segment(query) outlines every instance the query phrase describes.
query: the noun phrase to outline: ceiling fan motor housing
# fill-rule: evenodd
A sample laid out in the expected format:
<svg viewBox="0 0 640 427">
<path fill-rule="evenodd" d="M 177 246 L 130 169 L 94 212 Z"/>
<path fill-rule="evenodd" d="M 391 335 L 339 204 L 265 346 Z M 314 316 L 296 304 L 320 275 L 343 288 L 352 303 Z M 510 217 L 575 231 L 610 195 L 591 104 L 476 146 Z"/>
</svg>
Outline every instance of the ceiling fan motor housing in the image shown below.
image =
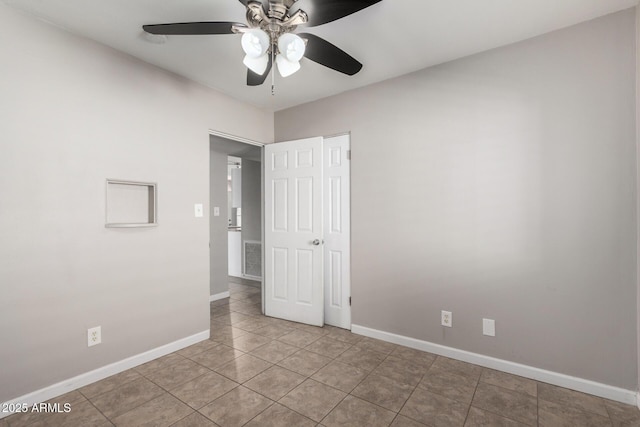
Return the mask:
<svg viewBox="0 0 640 427">
<path fill-rule="evenodd" d="M 273 19 L 276 19 L 280 21 L 283 21 L 288 12 L 288 8 L 283 1 L 270 0 L 269 5 L 268 16 Z"/>
<path fill-rule="evenodd" d="M 259 28 L 269 34 L 271 41 L 271 48 L 276 54 L 278 50 L 278 40 L 282 34 L 293 32 L 298 25 L 306 23 L 308 20 L 307 14 L 301 10 L 296 11 L 293 15 L 289 16 L 289 8 L 294 4 L 296 0 L 269 0 L 268 10 L 265 11 L 262 2 L 255 0 L 247 2 L 247 12 L 246 16 L 247 22 L 251 28 Z"/>
</svg>

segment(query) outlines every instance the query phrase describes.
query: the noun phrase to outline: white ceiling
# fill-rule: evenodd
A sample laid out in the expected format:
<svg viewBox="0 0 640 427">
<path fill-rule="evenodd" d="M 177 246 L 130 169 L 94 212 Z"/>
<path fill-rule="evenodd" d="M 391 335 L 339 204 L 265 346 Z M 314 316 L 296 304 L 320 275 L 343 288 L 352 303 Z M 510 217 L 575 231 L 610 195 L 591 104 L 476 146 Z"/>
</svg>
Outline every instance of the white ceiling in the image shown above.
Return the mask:
<svg viewBox="0 0 640 427">
<path fill-rule="evenodd" d="M 87 37 L 198 82 L 241 100 L 271 111 L 276 111 L 500 46 L 508 44 L 634 6 L 638 0 L 386 0 L 348 17 L 320 26 L 303 30 L 322 37 L 346 51 L 365 65 L 360 73 L 350 77 L 303 59 L 301 71 L 285 79 L 276 74 L 276 95 L 271 96 L 271 75 L 261 87 L 246 87 L 246 70 L 242 63 L 243 54 L 239 35 L 198 36 L 170 36 L 166 44 L 154 44 L 144 39 L 141 25 L 146 24 L 198 21 L 224 21 L 245 22 L 245 9 L 238 0 L 0 0 L 13 7 L 28 12 L 77 34 Z M 304 0 L 300 0 L 299 6 L 303 8 Z"/>
</svg>

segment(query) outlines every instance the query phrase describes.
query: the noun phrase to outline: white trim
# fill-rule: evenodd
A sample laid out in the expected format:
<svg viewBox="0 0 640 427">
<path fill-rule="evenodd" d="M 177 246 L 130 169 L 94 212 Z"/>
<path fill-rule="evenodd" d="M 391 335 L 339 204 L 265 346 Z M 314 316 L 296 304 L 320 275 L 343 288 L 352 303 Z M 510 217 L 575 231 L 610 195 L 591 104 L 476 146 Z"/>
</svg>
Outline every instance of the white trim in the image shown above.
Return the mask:
<svg viewBox="0 0 640 427">
<path fill-rule="evenodd" d="M 638 6 L 635 11 L 636 17 L 635 23 L 636 37 L 635 41 L 636 57 L 636 216 L 637 224 L 640 220 L 640 187 L 640 95 L 640 1 L 638 1 Z M 636 302 L 637 306 L 636 319 L 636 333 L 638 338 L 637 347 L 637 356 L 638 380 L 640 383 L 640 263 L 637 263 L 636 278 Z M 636 247 L 637 253 L 640 253 L 640 227 L 637 227 L 636 234 Z M 640 390 L 637 397 L 638 403 L 638 407 L 640 410 Z"/>
<path fill-rule="evenodd" d="M 233 135 L 218 131 L 209 129 L 209 134 L 212 135 L 231 140 L 252 145 L 262 147 L 266 144 L 246 138 Z"/>
<path fill-rule="evenodd" d="M 640 397 L 636 391 L 628 390 L 580 378 L 512 362 L 446 346 L 378 330 L 354 324 L 351 329 L 353 333 L 370 337 L 451 358 L 493 369 L 567 388 L 632 405 L 640 405 Z"/>
<path fill-rule="evenodd" d="M 210 295 L 210 302 L 216 301 L 222 299 L 231 297 L 230 296 L 230 292 L 228 291 L 224 291 L 226 292 L 217 293 L 219 294 Z"/>
<path fill-rule="evenodd" d="M 93 383 L 163 356 L 205 340 L 209 338 L 210 334 L 209 329 L 153 349 L 85 373 L 24 395 L 1 404 L 2 407 L 18 404 L 26 404 L 30 406 L 36 403 L 40 403 Z M 0 412 L 0 419 L 12 414 L 9 412 Z"/>
<path fill-rule="evenodd" d="M 351 131 L 344 131 L 346 132 L 335 133 L 337 134 L 325 135 L 322 137 L 325 139 L 337 137 L 344 136 L 351 136 Z"/>
<path fill-rule="evenodd" d="M 637 406 L 639 410 L 640 408 L 640 392 L 638 392 L 637 395 Z"/>
</svg>

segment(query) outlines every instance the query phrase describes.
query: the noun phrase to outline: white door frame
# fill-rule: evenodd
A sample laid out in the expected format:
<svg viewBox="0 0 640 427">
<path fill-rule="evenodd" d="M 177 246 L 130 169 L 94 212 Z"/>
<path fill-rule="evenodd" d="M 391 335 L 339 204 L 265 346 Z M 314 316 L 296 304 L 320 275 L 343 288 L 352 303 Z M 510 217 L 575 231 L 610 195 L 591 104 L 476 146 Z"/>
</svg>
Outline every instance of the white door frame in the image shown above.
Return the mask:
<svg viewBox="0 0 640 427">
<path fill-rule="evenodd" d="M 208 134 L 211 136 L 217 136 L 228 140 L 250 145 L 260 147 L 261 151 L 261 180 L 264 174 L 264 146 L 267 144 L 235 135 L 230 134 L 212 129 L 208 129 Z M 261 239 L 261 244 L 264 245 L 264 198 L 260 201 L 261 207 L 261 224 L 262 228 Z M 261 289 L 261 293 L 264 294 L 264 250 L 262 250 L 262 268 Z M 264 314 L 264 296 L 262 302 L 262 311 Z M 213 209 L 210 205 L 209 210 Z M 211 259 L 209 256 L 209 264 Z"/>
<path fill-rule="evenodd" d="M 266 144 L 246 138 L 229 134 L 215 130 L 209 129 L 208 132 L 209 135 L 217 136 L 226 139 L 242 143 L 260 147 L 264 147 Z"/>
</svg>

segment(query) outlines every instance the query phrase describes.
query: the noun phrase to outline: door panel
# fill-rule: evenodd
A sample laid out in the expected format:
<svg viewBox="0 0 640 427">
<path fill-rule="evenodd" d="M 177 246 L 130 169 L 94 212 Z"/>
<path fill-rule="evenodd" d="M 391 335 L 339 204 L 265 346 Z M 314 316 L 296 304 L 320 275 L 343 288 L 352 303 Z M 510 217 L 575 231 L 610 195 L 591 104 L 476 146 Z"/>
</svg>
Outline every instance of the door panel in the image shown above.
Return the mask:
<svg viewBox="0 0 640 427">
<path fill-rule="evenodd" d="M 323 250 L 321 242 L 323 233 L 322 209 L 323 203 L 322 183 L 323 153 L 322 148 L 322 137 L 265 145 L 265 158 L 269 159 L 265 168 L 265 288 L 265 315 L 320 326 L 324 324 Z"/>
<path fill-rule="evenodd" d="M 296 288 L 297 302 L 309 305 L 313 303 L 313 272 L 314 268 L 313 263 L 313 250 L 296 250 Z"/>
<path fill-rule="evenodd" d="M 328 201 L 330 205 L 328 208 L 329 214 L 329 220 L 328 229 L 330 233 L 339 234 L 342 232 L 341 226 L 342 214 L 342 201 L 341 197 L 342 181 L 341 176 L 331 176 L 329 179 L 329 186 L 328 190 L 329 192 Z"/>
<path fill-rule="evenodd" d="M 287 215 L 288 211 L 287 207 L 288 183 L 287 179 L 277 179 L 273 180 L 272 191 L 273 204 L 272 211 L 272 216 L 273 220 L 272 229 L 275 231 L 286 232 L 288 223 Z"/>
<path fill-rule="evenodd" d="M 296 179 L 296 200 L 294 204 L 297 211 L 296 231 L 312 233 L 313 231 L 313 221 L 314 217 L 313 206 L 313 184 L 314 186 L 313 177 L 306 177 L 302 178 Z"/>
<path fill-rule="evenodd" d="M 331 325 L 347 329 L 351 328 L 351 311 L 349 303 L 350 293 L 350 164 L 348 152 L 350 148 L 350 139 L 348 135 L 324 139 L 324 155 L 325 163 L 323 171 L 324 193 L 324 249 L 325 323 Z"/>
<path fill-rule="evenodd" d="M 330 306 L 333 308 L 342 308 L 342 261 L 342 253 L 337 251 L 329 251 L 329 286 L 328 286 L 330 293 Z"/>
<path fill-rule="evenodd" d="M 273 275 L 272 279 L 273 287 L 272 286 L 273 291 L 272 298 L 283 301 L 287 301 L 288 289 L 288 267 L 287 269 L 288 252 L 287 248 L 272 248 L 272 269 Z"/>
</svg>

